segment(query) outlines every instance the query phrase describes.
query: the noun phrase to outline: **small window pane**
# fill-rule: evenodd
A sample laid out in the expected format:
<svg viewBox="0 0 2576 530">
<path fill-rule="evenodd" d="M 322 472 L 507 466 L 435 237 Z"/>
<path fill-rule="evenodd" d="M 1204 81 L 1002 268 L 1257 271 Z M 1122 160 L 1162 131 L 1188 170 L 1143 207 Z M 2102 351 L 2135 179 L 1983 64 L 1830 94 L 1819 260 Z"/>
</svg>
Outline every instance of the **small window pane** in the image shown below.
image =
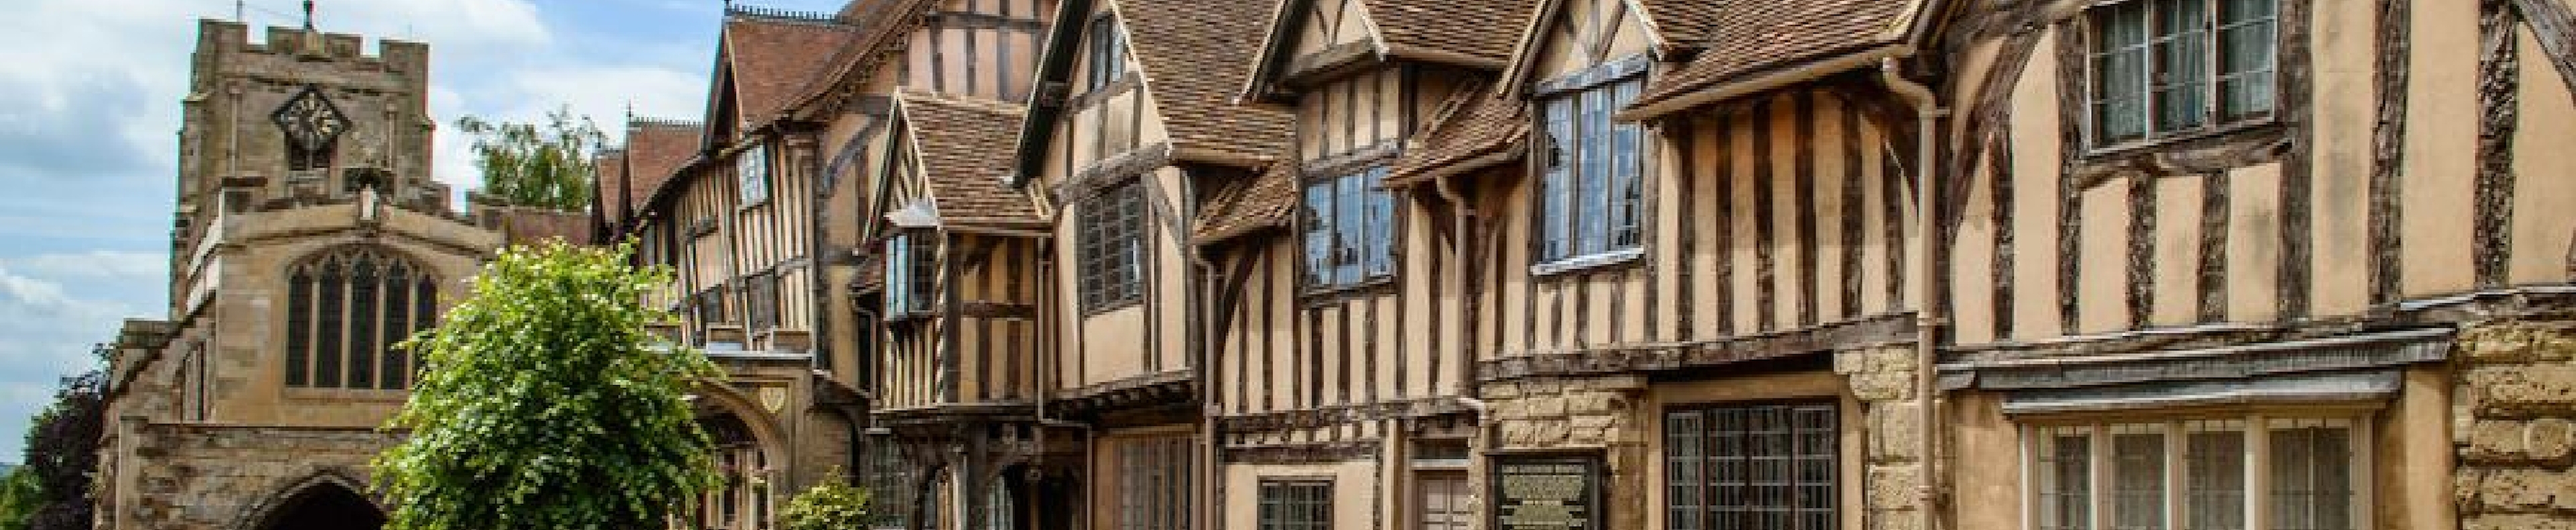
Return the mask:
<svg viewBox="0 0 2576 530">
<path fill-rule="evenodd" d="M 2276 425 L 2270 434 L 2272 491 L 2269 501 L 2274 528 L 2278 530 L 2350 530 L 2351 491 L 2349 470 L 2349 430 L 2341 425 L 2315 421 L 2300 421 L 2287 426 Z"/>
<path fill-rule="evenodd" d="M 2039 468 L 2038 473 L 2039 528 L 2046 530 L 2085 530 L 2091 528 L 2091 438 L 2085 427 L 2043 429 L 2040 433 L 2038 445 Z"/>
<path fill-rule="evenodd" d="M 1395 241 L 1393 224 L 1394 206 L 1393 194 L 1377 185 L 1384 177 L 1387 171 L 1384 167 L 1361 173 L 1356 179 L 1367 189 L 1366 196 L 1366 227 L 1364 241 L 1367 276 L 1373 278 L 1389 276 L 1393 273 L 1393 250 Z"/>
<path fill-rule="evenodd" d="M 1346 176 L 1336 179 L 1335 218 L 1334 224 L 1336 241 L 1332 282 L 1336 284 L 1350 284 L 1360 281 L 1362 269 L 1360 248 L 1366 236 L 1365 231 L 1366 185 L 1358 178 Z"/>
<path fill-rule="evenodd" d="M 2162 133 L 2198 127 L 2206 123 L 2209 58 L 2207 26 L 2209 22 L 2206 4 L 2198 0 L 2160 2 L 2156 4 L 2155 87 L 2156 127 Z"/>
<path fill-rule="evenodd" d="M 2186 530 L 2241 530 L 2245 528 L 2244 467 L 2246 452 L 2241 425 L 2233 425 L 2228 422 L 2204 422 L 2189 435 L 2186 451 Z"/>
<path fill-rule="evenodd" d="M 2165 436 L 2154 426 L 2116 426 L 2112 437 L 2113 475 L 2113 528 L 2117 530 L 2161 530 L 2165 528 Z"/>
</svg>

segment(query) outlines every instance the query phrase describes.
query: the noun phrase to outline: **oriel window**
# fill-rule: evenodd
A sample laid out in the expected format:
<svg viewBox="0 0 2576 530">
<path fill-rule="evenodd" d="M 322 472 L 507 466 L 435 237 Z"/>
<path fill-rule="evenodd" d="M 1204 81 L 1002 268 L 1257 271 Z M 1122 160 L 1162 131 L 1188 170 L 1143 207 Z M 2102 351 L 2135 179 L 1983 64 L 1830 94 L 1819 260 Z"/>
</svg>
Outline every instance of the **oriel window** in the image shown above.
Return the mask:
<svg viewBox="0 0 2576 530">
<path fill-rule="evenodd" d="M 925 231 L 906 231 L 895 235 L 887 240 L 885 288 L 888 315 L 897 317 L 928 312 L 934 307 L 938 276 L 938 255 L 937 234 Z"/>
<path fill-rule="evenodd" d="M 1540 104 L 1542 141 L 1537 155 L 1542 174 L 1539 188 L 1538 229 L 1538 263 L 1549 263 L 1635 251 L 1642 246 L 1642 125 L 1612 121 L 1612 112 L 1634 100 L 1642 82 L 1637 76 L 1619 80 L 1546 95 Z"/>
<path fill-rule="evenodd" d="M 285 379 L 288 386 L 313 388 L 406 389 L 415 366 L 410 355 L 391 346 L 436 322 L 435 279 L 417 264 L 372 247 L 348 247 L 324 253 L 292 267 L 288 273 L 286 295 Z"/>
<path fill-rule="evenodd" d="M 1388 170 L 1381 167 L 1357 172 L 1311 180 L 1306 185 L 1303 200 L 1303 252 L 1307 287 L 1325 289 L 1361 284 L 1393 276 L 1393 221 L 1394 201 L 1391 193 L 1378 185 Z"/>
<path fill-rule="evenodd" d="M 2089 91 L 2093 146 L 2104 147 L 2194 134 L 2270 117 L 2275 107 L 2278 0 L 2134 0 L 2095 8 L 2090 14 L 2091 36 Z"/>
</svg>

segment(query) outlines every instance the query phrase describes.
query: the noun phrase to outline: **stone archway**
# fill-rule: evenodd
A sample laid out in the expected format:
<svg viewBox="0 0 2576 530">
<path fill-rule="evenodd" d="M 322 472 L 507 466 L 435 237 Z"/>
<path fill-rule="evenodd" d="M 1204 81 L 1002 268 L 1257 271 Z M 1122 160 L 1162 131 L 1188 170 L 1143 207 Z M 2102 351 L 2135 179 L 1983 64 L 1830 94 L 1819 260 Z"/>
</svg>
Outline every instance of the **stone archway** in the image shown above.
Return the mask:
<svg viewBox="0 0 2576 530">
<path fill-rule="evenodd" d="M 290 495 L 272 507 L 251 530 L 379 530 L 385 522 L 385 514 L 365 497 L 336 481 L 315 481 Z"/>
</svg>

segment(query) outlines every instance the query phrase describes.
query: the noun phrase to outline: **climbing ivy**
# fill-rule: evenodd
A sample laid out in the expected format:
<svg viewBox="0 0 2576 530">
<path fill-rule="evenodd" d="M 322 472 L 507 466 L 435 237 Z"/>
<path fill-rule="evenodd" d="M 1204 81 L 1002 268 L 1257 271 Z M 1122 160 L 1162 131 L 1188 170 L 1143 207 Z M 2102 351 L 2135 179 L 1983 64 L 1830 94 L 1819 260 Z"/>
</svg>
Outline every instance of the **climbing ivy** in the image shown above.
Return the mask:
<svg viewBox="0 0 2576 530">
<path fill-rule="evenodd" d="M 662 527 L 679 506 L 715 483 L 707 435 L 696 426 L 688 396 L 692 388 L 722 374 L 698 351 L 664 346 L 646 327 L 674 317 L 643 302 L 671 279 L 668 269 L 630 267 L 631 243 L 608 249 L 550 245 L 507 249 L 472 280 L 471 293 L 452 308 L 439 326 L 401 343 L 426 363 L 411 397 L 386 428 L 411 431 L 406 442 L 376 457 L 377 487 L 392 507 L 388 530 L 484 530 L 502 528 L 557 530 L 629 530 Z"/>
</svg>

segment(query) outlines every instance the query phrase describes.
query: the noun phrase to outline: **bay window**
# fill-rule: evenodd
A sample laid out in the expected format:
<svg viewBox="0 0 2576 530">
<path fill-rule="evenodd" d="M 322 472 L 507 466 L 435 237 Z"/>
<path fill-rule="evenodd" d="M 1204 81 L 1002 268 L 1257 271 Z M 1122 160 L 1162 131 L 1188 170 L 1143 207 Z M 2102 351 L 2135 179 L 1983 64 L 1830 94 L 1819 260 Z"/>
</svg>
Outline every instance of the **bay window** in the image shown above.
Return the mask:
<svg viewBox="0 0 2576 530">
<path fill-rule="evenodd" d="M 1303 217 L 1303 253 L 1307 287 L 1312 288 L 1332 288 L 1356 285 L 1390 277 L 1393 273 L 1393 195 L 1377 184 L 1388 171 L 1382 167 L 1310 181 L 1305 187 Z"/>
<path fill-rule="evenodd" d="M 2365 428 L 2349 418 L 2288 418 L 2255 416 L 2164 422 L 2058 425 L 2029 429 L 2030 516 L 2039 530 L 2356 530 L 2367 507 L 2361 495 L 2367 460 Z"/>
<path fill-rule="evenodd" d="M 938 275 L 936 234 L 923 231 L 907 231 L 893 236 L 887 240 L 885 287 L 886 314 L 892 318 L 928 312 L 933 308 Z"/>
</svg>

